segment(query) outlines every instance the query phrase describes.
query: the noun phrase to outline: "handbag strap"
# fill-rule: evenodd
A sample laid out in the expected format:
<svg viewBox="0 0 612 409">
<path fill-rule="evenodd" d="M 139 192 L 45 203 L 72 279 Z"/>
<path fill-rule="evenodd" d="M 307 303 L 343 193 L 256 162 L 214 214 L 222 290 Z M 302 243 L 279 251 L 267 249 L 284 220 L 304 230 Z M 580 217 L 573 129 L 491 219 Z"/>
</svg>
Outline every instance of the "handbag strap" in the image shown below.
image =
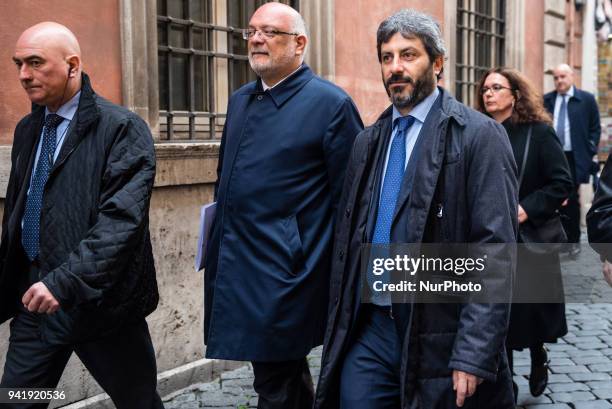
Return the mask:
<svg viewBox="0 0 612 409">
<path fill-rule="evenodd" d="M 520 174 L 519 175 L 518 185 L 519 189 L 519 191 L 522 184 L 522 182 L 526 166 L 530 144 L 531 137 L 532 131 L 532 125 L 530 125 L 528 129 L 525 147 L 523 157 Z"/>
</svg>

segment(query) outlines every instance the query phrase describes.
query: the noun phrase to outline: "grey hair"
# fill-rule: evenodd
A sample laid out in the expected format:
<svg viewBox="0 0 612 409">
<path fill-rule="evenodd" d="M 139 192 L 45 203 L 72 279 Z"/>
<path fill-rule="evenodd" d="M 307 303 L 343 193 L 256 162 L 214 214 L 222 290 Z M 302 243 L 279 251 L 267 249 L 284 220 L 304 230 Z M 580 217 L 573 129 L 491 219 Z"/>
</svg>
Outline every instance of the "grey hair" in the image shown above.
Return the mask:
<svg viewBox="0 0 612 409">
<path fill-rule="evenodd" d="M 305 21 L 302 16 L 299 12 L 295 11 L 291 27 L 291 31 L 300 35 L 302 35 L 308 38 L 308 32 Z M 307 43 L 304 52 L 301 56 L 301 62 L 303 62 L 305 57 L 308 46 L 308 41 Z"/>
<path fill-rule="evenodd" d="M 308 37 L 308 34 L 305 22 L 302 16 L 298 13 L 297 12 L 294 16 L 292 24 L 292 29 L 291 27 L 292 32 L 300 34 Z"/>
<path fill-rule="evenodd" d="M 396 33 L 400 33 L 404 38 L 419 38 L 423 43 L 427 53 L 432 63 L 437 58 L 445 55 L 446 51 L 440 27 L 436 20 L 430 15 L 411 9 L 402 9 L 389 17 L 380 24 L 377 33 L 377 48 L 379 63 L 381 60 L 381 48 L 382 44 L 388 42 Z"/>
</svg>

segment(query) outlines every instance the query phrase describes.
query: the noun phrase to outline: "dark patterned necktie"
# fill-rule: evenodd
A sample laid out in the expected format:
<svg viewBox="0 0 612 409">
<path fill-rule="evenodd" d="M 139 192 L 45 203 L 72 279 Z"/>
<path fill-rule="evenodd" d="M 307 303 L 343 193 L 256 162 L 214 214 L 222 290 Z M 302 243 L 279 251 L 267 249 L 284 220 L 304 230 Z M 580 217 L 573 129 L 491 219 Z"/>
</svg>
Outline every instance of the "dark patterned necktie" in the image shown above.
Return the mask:
<svg viewBox="0 0 612 409">
<path fill-rule="evenodd" d="M 406 162 L 406 138 L 407 132 L 414 122 L 415 118 L 411 116 L 403 117 L 397 119 L 397 131 L 392 141 L 381 193 L 376 222 L 374 235 L 372 243 L 377 244 L 390 244 L 390 238 L 391 226 L 396 204 L 403 179 Z"/>
<path fill-rule="evenodd" d="M 57 128 L 64 118 L 56 114 L 48 114 L 45 119 L 41 149 L 34 175 L 32 179 L 26 203 L 23 221 L 22 242 L 23 247 L 29 259 L 33 261 L 38 256 L 39 250 L 39 241 L 40 219 L 44 190 L 52 164 L 56 148 Z"/>
<path fill-rule="evenodd" d="M 372 244 L 388 245 L 391 241 L 390 235 L 393 217 L 402 183 L 406 165 L 406 139 L 409 128 L 413 125 L 415 118 L 411 116 L 398 118 L 396 121 L 397 130 L 392 140 L 387 163 L 386 171 L 384 175 L 377 215 L 376 223 L 372 240 Z M 371 296 L 371 302 L 377 305 L 386 306 L 391 305 L 391 298 L 390 293 L 381 293 L 372 291 Z M 390 279 L 387 271 L 379 279 L 384 283 L 389 283 Z M 377 256 L 388 256 L 387 252 L 389 249 L 378 249 Z M 370 288 L 374 288 L 374 282 L 376 279 L 371 273 L 369 276 Z"/>
</svg>

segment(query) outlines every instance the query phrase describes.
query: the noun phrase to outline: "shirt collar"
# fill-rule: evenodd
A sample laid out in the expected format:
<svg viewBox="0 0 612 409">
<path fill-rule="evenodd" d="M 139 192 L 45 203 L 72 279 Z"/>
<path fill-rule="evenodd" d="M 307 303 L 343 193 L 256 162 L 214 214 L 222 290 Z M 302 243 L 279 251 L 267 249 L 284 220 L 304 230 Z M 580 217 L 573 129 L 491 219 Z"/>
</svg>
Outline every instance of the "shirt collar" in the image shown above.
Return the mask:
<svg viewBox="0 0 612 409">
<path fill-rule="evenodd" d="M 276 85 L 270 86 L 268 85 L 261 79 L 262 86 L 264 91 L 275 88 L 277 86 L 297 72 L 302 66 L 301 64 L 298 68 L 288 75 L 275 84 Z"/>
<path fill-rule="evenodd" d="M 566 96 L 570 97 L 574 97 L 575 89 L 576 88 L 572 85 L 565 94 L 558 93 L 558 95 L 562 97 Z"/>
<path fill-rule="evenodd" d="M 409 115 L 414 117 L 417 120 L 423 124 L 432 106 L 436 100 L 440 92 L 437 86 L 436 86 L 433 92 L 422 101 L 413 108 L 409 114 Z M 393 105 L 393 115 L 392 119 L 394 124 L 396 119 L 402 117 L 402 115 L 397 108 Z"/>
<path fill-rule="evenodd" d="M 55 113 L 65 119 L 71 121 L 76 113 L 78 106 L 81 91 L 79 90 L 72 98 L 61 106 Z M 45 109 L 45 117 L 51 113 L 46 107 Z"/>
</svg>

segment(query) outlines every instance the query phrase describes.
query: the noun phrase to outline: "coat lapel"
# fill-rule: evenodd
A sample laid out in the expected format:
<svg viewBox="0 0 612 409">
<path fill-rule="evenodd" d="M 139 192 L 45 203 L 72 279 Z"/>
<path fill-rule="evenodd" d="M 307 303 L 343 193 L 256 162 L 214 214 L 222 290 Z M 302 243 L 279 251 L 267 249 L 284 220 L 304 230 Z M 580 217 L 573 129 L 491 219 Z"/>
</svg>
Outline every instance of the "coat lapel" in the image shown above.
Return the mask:
<svg viewBox="0 0 612 409">
<path fill-rule="evenodd" d="M 371 242 L 374 232 L 380 199 L 381 189 L 383 182 L 382 172 L 387 149 L 390 142 L 392 126 L 392 108 L 388 108 L 381 116 L 376 142 L 377 144 L 372 157 L 372 164 L 371 168 L 374 172 L 371 183 L 372 189 L 369 202 L 368 210 L 367 225 L 365 235 L 365 242 Z"/>
<path fill-rule="evenodd" d="M 40 135 L 42 130 L 44 115 L 44 108 L 35 106 L 32 112 L 32 116 L 22 134 L 16 136 L 23 140 L 21 149 L 16 159 L 15 170 L 16 182 L 18 189 L 13 211 L 12 210 L 8 225 L 8 230 L 9 234 L 14 234 L 17 230 L 21 231 L 20 225 L 30 184 L 29 182 L 33 171 L 33 165 Z"/>
<path fill-rule="evenodd" d="M 68 158 L 78 145 L 85 137 L 90 126 L 98 120 L 99 116 L 99 111 L 95 99 L 95 94 L 91 86 L 87 75 L 83 73 L 81 92 L 77 111 L 75 115 L 75 125 L 70 127 L 64 143 L 61 148 L 60 153 L 50 172 L 49 178 L 51 179 L 56 172 Z"/>
<path fill-rule="evenodd" d="M 405 172 L 403 177 L 402 184 L 396 205 L 393 220 L 394 221 L 408 200 L 415 178 L 418 164 L 424 160 L 426 161 L 431 157 L 435 136 L 437 131 L 440 118 L 440 111 L 442 94 L 441 92 L 437 99 L 432 106 L 420 131 Z"/>
</svg>

